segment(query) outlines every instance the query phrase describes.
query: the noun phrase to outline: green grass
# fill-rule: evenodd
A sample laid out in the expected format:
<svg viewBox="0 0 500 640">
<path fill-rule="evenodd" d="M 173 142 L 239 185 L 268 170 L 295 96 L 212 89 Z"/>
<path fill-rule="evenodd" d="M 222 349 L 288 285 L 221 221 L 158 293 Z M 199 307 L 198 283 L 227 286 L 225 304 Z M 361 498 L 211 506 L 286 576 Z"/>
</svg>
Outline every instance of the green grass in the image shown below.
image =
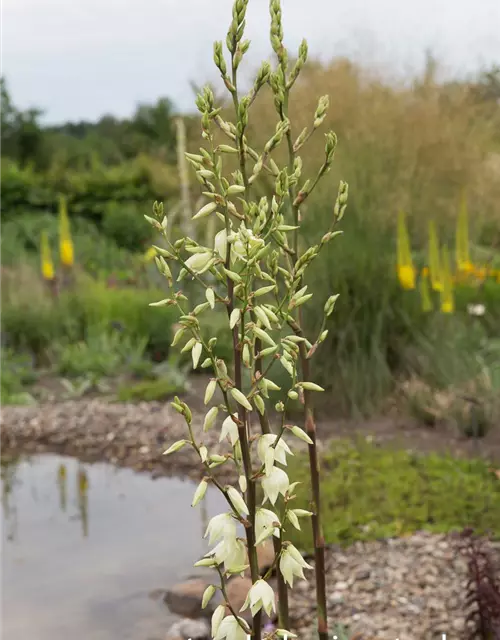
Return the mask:
<svg viewBox="0 0 500 640">
<path fill-rule="evenodd" d="M 383 449 L 361 441 L 355 445 L 345 442 L 335 442 L 321 461 L 321 471 L 324 533 L 326 542 L 346 545 L 358 540 L 370 540 L 408 534 L 422 529 L 437 532 L 447 532 L 471 526 L 479 532 L 491 531 L 496 538 L 500 538 L 500 482 L 483 461 L 475 460 L 458 460 L 442 455 L 416 455 L 400 450 Z M 309 499 L 306 489 L 308 482 L 308 466 L 305 458 L 298 458 L 291 463 L 291 477 L 305 483 L 298 486 L 296 506 L 307 507 Z M 294 536 L 300 547 L 312 549 L 310 527 L 304 524 L 301 532 Z"/>
<path fill-rule="evenodd" d="M 160 377 L 155 380 L 147 380 L 129 385 L 123 385 L 118 389 L 117 398 L 120 402 L 147 402 L 160 401 L 168 399 L 179 393 L 183 392 L 185 387 L 181 380 L 176 376 Z"/>
</svg>

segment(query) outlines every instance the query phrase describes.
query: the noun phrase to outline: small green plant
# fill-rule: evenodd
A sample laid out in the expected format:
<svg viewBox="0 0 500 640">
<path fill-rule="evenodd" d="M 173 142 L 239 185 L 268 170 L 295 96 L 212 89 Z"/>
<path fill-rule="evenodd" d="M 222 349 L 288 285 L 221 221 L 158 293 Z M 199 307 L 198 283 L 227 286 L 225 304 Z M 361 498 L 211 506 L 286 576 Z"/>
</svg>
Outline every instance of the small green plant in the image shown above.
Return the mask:
<svg viewBox="0 0 500 640">
<path fill-rule="evenodd" d="M 496 539 L 500 539 L 500 483 L 485 461 L 479 460 L 457 460 L 451 456 L 438 454 L 418 455 L 402 450 L 381 447 L 359 439 L 356 443 L 338 440 L 325 452 L 321 462 L 321 478 L 325 512 L 330 515 L 325 520 L 324 532 L 326 543 L 348 545 L 358 540 L 375 540 L 409 534 L 422 529 L 443 533 L 461 529 L 466 526 L 474 527 L 478 533 L 491 531 Z M 294 475 L 300 481 L 307 482 L 308 464 L 306 458 L 297 456 L 291 463 Z M 293 541 L 310 551 L 314 545 L 309 531 L 297 532 Z M 296 488 L 298 503 L 305 508 L 309 502 L 306 487 L 302 484 Z"/>
<path fill-rule="evenodd" d="M 36 403 L 35 398 L 25 389 L 37 380 L 34 372 L 32 359 L 28 356 L 18 354 L 7 348 L 3 348 L 1 354 L 1 400 L 2 404 L 16 404 L 23 405 Z"/>
</svg>

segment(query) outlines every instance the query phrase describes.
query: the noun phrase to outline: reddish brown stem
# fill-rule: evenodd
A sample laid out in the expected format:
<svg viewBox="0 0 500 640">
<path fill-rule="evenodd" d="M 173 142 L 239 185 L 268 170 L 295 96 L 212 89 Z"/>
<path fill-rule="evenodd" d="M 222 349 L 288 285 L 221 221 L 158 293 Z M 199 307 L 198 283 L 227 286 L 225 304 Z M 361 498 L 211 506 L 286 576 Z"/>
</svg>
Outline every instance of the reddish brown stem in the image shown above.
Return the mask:
<svg viewBox="0 0 500 640">
<path fill-rule="evenodd" d="M 314 544 L 317 603 L 318 629 L 319 640 L 328 640 L 328 631 L 326 601 L 325 543 L 321 521 L 321 497 L 318 453 L 316 439 L 316 427 L 313 414 L 311 392 L 304 389 L 305 429 L 313 444 L 308 445 L 312 495 L 312 528 Z M 310 381 L 310 368 L 305 345 L 301 343 L 300 352 L 303 381 Z"/>
</svg>

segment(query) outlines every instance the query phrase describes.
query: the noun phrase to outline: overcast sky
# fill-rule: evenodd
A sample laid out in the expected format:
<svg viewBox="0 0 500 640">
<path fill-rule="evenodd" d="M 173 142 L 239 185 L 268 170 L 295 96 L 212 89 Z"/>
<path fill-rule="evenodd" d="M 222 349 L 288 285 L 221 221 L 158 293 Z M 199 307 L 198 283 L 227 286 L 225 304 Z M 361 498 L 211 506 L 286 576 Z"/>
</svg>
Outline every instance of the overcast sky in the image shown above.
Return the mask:
<svg viewBox="0 0 500 640">
<path fill-rule="evenodd" d="M 201 83 L 214 78 L 211 43 L 216 39 L 224 39 L 230 19 L 232 0 L 3 0 L 3 70 L 16 106 L 24 108 L 35 105 L 45 109 L 45 121 L 58 122 L 67 120 L 94 119 L 106 113 L 129 116 L 138 102 L 153 102 L 160 96 L 169 96 L 179 109 L 190 108 L 194 102 L 189 80 Z M 288 47 L 296 47 L 302 37 L 307 37 L 311 57 L 329 58 L 338 55 L 347 55 L 399 73 L 422 68 L 426 49 L 430 49 L 446 66 L 449 73 L 463 74 L 493 63 L 500 64 L 500 0 L 283 0 L 285 37 Z M 268 0 L 250 0 L 247 21 L 252 46 L 248 55 L 254 65 L 269 54 L 268 35 Z"/>
</svg>

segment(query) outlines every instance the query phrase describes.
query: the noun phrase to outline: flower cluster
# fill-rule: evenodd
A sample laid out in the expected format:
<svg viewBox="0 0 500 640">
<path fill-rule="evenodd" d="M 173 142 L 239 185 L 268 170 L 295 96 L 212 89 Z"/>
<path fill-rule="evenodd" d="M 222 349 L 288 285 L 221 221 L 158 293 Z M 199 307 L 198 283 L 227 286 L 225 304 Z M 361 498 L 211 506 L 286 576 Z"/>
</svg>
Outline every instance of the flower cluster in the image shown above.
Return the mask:
<svg viewBox="0 0 500 640">
<path fill-rule="evenodd" d="M 205 533 L 211 549 L 195 566 L 210 567 L 219 574 L 220 584 L 208 586 L 202 601 L 205 607 L 220 588 L 226 603 L 217 607 L 212 618 L 212 635 L 215 639 L 252 637 L 260 640 L 262 610 L 270 617 L 276 610 L 275 594 L 257 565 L 257 547 L 268 539 L 274 540 L 275 558 L 271 569 L 278 573 L 280 627 L 268 637 L 294 637 L 288 629 L 287 589 L 311 567 L 287 537 L 290 530 L 302 528 L 301 520 L 310 520 L 316 545 L 315 558 L 318 580 L 318 625 L 321 640 L 327 637 L 325 590 L 324 548 L 320 516 L 320 490 L 312 395 L 324 390 L 310 379 L 309 361 L 328 334 L 327 319 L 333 312 L 338 295 L 331 295 L 324 303 L 324 319 L 315 338 L 310 341 L 303 332 L 302 309 L 313 296 L 304 280 L 305 271 L 339 232 L 333 229 L 342 218 L 347 204 L 348 186 L 342 181 L 332 211 L 331 225 L 318 242 L 301 253 L 298 240 L 302 204 L 313 192 L 320 179 L 330 170 L 337 142 L 333 132 L 326 133 L 324 159 L 314 180 L 302 180 L 302 161 L 297 152 L 324 121 L 329 98 L 320 98 L 311 127 L 294 139 L 288 115 L 288 96 L 308 55 L 306 42 L 301 43 L 298 59 L 291 68 L 283 41 L 280 0 L 271 0 L 271 42 L 277 58 L 276 70 L 264 62 L 248 95 L 239 95 L 236 82 L 237 70 L 250 43 L 243 39 L 248 0 L 236 0 L 226 41 L 231 63 L 227 65 L 221 41 L 214 44 L 214 61 L 234 102 L 236 125 L 224 119 L 209 86 L 198 95 L 196 103 L 201 115 L 202 136 L 208 145 L 197 153 L 184 154 L 202 186 L 207 202 L 192 216 L 193 224 L 212 222 L 215 227 L 214 241 L 201 243 L 188 236 L 175 240 L 170 235 L 171 224 L 161 204 L 155 203 L 149 223 L 162 234 L 164 246 L 154 246 L 156 265 L 170 287 L 169 297 L 150 304 L 156 307 L 171 306 L 178 310 L 179 320 L 172 344 L 191 354 L 193 367 L 212 372 L 204 394 L 205 413 L 201 436 L 194 432 L 192 412 L 186 403 L 177 397 L 171 405 L 186 421 L 187 435 L 164 452 L 168 455 L 188 446 L 196 450 L 204 474 L 193 495 L 193 507 L 203 499 L 210 485 L 222 491 L 228 510 L 211 518 Z M 266 83 L 272 89 L 278 120 L 275 132 L 260 151 L 253 148 L 246 135 L 253 100 Z M 294 484 L 286 471 L 294 440 L 306 443 L 310 452 L 313 512 L 294 506 Z M 203 318 L 215 309 L 223 309 L 227 316 L 227 330 L 232 336 L 234 364 L 230 367 L 216 355 L 216 337 L 207 340 L 202 329 Z M 252 630 L 226 598 L 225 585 L 228 577 L 249 572 L 253 582 L 241 611 L 251 610 Z M 304 406 L 305 428 L 286 422 L 288 402 L 299 399 Z M 204 300 L 192 308 L 179 286 L 189 278 L 204 292 Z M 219 440 L 228 443 L 230 453 L 222 455 L 203 442 L 203 433 L 219 427 Z M 238 484 L 225 486 L 218 481 L 217 468 L 234 464 Z M 254 183 L 264 175 L 273 184 L 272 195 L 254 197 Z M 271 155 L 284 142 L 290 155 L 287 167 L 280 169 Z M 280 367 L 287 373 L 288 383 L 283 389 L 273 381 L 273 371 Z M 223 167 L 234 156 L 239 167 L 227 176 Z M 280 390 L 283 400 L 272 406 L 269 395 Z M 260 436 L 252 433 L 251 422 L 260 424 Z M 227 142 L 218 141 L 221 133 Z"/>
</svg>

